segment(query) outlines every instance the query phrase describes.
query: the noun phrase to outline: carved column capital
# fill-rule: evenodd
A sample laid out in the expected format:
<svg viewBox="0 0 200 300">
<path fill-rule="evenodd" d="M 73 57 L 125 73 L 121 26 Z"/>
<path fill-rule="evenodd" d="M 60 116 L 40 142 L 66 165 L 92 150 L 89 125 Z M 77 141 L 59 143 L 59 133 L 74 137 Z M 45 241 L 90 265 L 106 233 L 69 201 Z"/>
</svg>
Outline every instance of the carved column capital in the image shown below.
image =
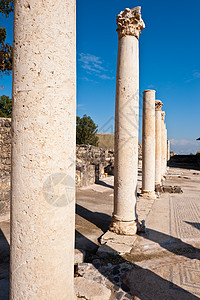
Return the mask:
<svg viewBox="0 0 200 300">
<path fill-rule="evenodd" d="M 163 105 L 162 101 L 159 100 L 155 100 L 155 110 L 157 111 L 161 111 Z"/>
<path fill-rule="evenodd" d="M 141 29 L 142 31 L 145 27 L 144 21 L 142 20 L 141 13 L 141 7 L 139 6 L 132 9 L 127 8 L 123 11 L 119 12 L 121 13 L 117 15 L 117 23 L 118 29 L 117 29 L 119 40 L 123 37 L 127 35 L 135 36 L 138 40 L 141 33 Z"/>
</svg>

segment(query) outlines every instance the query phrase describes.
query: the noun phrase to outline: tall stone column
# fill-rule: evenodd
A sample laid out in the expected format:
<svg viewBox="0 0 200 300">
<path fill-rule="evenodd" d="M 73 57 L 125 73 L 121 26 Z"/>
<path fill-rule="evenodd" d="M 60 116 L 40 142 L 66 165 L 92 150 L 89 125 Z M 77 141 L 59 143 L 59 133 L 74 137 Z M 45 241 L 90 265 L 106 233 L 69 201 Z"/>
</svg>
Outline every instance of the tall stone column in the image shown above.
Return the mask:
<svg viewBox="0 0 200 300">
<path fill-rule="evenodd" d="M 167 133 L 166 122 L 165 125 L 165 173 L 167 170 Z"/>
<path fill-rule="evenodd" d="M 58 300 L 74 299 L 73 286 L 74 253 L 75 181 L 75 135 L 76 113 L 75 107 L 76 91 L 76 55 L 75 0 L 53 1 L 15 0 L 14 23 L 13 96 L 12 135 L 12 170 L 11 181 L 12 185 L 11 208 L 11 263 L 10 300 L 39 299 L 44 300 L 51 299 Z"/>
<path fill-rule="evenodd" d="M 165 113 L 163 110 L 161 113 L 161 176 L 164 176 L 166 171 L 166 136 L 165 119 Z"/>
<path fill-rule="evenodd" d="M 170 140 L 167 140 L 167 163 L 170 159 Z"/>
<path fill-rule="evenodd" d="M 161 109 L 163 104 L 160 100 L 156 100 L 155 103 L 155 184 L 156 186 L 161 184 Z"/>
<path fill-rule="evenodd" d="M 142 196 L 144 197 L 155 198 L 155 190 L 154 192 L 155 186 L 155 90 L 147 90 L 143 92 L 143 120 L 142 143 Z"/>
<path fill-rule="evenodd" d="M 118 34 L 119 39 L 118 50 L 117 78 L 116 87 L 115 127 L 115 171 L 114 194 L 114 210 L 110 230 L 120 234 L 131 235 L 135 234 L 137 230 L 136 213 L 137 182 L 138 162 L 138 126 L 139 104 L 139 57 L 138 40 L 141 31 L 145 26 L 140 14 L 141 8 L 137 7 L 132 9 L 126 9 L 117 16 Z"/>
</svg>

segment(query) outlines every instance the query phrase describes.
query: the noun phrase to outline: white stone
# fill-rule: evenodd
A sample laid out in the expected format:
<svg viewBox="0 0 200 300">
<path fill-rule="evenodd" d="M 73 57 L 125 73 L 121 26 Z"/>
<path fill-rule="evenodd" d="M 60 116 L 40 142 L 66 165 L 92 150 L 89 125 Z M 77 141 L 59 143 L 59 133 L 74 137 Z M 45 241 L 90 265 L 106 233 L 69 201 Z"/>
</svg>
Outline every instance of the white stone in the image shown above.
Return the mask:
<svg viewBox="0 0 200 300">
<path fill-rule="evenodd" d="M 101 238 L 101 245 L 98 250 L 98 255 L 103 253 L 103 254 L 107 253 L 108 254 L 115 254 L 113 255 L 128 253 L 130 252 L 137 238 L 137 235 L 133 236 L 123 235 L 115 234 L 117 233 L 107 231 Z"/>
<path fill-rule="evenodd" d="M 75 249 L 74 252 L 74 264 L 83 263 L 85 258 L 85 256 L 86 254 L 84 250 L 80 249 Z"/>
<path fill-rule="evenodd" d="M 144 197 L 155 198 L 155 191 L 154 193 L 155 185 L 155 90 L 147 90 L 143 92 L 143 120 L 142 143 L 142 196 Z"/>
<path fill-rule="evenodd" d="M 161 183 L 161 109 L 163 104 L 162 103 L 160 100 L 156 100 L 155 103 L 155 185 L 160 185 Z"/>
<path fill-rule="evenodd" d="M 166 151 L 167 147 L 166 138 L 166 134 L 165 117 L 165 113 L 163 110 L 161 113 L 161 175 L 162 177 L 165 176 L 166 170 Z"/>
<path fill-rule="evenodd" d="M 167 140 L 167 161 L 171 160 L 170 159 L 170 140 Z"/>
<path fill-rule="evenodd" d="M 114 194 L 114 210 L 110 230 L 120 234 L 126 234 L 131 235 L 135 234 L 137 230 L 136 213 L 137 180 L 138 160 L 138 127 L 139 105 L 139 58 L 138 39 L 140 32 L 144 27 L 144 24 L 141 18 L 140 7 L 133 9 L 125 9 L 125 11 L 120 13 L 117 18 L 119 42 L 118 47 L 118 59 L 117 70 L 116 93 L 115 124 L 115 171 Z"/>
<path fill-rule="evenodd" d="M 92 280 L 89 280 L 82 277 L 78 277 L 74 279 L 74 282 L 75 292 L 78 298 L 82 297 L 82 298 L 90 300 L 109 300 L 111 296 L 111 290 L 110 290 L 104 286 L 99 283 Z"/>
<path fill-rule="evenodd" d="M 47 299 L 60 300 L 73 299 L 74 295 L 73 283 L 74 261 L 75 185 L 75 135 L 76 113 L 76 39 L 75 0 L 55 1 L 15 0 L 14 27 L 13 87 L 12 144 L 12 172 L 11 179 L 12 183 L 11 226 L 11 263 L 10 300 L 24 300 Z"/>
</svg>

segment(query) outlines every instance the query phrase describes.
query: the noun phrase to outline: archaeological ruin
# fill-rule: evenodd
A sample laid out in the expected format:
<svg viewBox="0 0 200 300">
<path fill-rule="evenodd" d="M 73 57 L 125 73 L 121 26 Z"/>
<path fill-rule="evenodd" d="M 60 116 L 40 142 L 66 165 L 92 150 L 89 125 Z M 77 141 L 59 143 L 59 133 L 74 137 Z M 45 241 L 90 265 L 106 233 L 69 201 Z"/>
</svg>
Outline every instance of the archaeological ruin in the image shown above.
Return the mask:
<svg viewBox="0 0 200 300">
<path fill-rule="evenodd" d="M 48 300 L 120 300 L 169 299 L 198 300 L 200 295 L 199 288 L 200 251 L 199 246 L 200 214 L 199 197 L 200 155 L 174 155 L 170 148 L 167 106 L 167 100 L 157 100 L 157 91 L 153 86 L 143 91 L 142 118 L 142 145 L 139 141 L 139 38 L 145 25 L 141 15 L 141 7 L 127 8 L 117 15 L 118 54 L 115 99 L 115 134 L 99 133 L 100 147 L 76 143 L 76 0 L 40 2 L 17 0 L 14 7 L 14 35 L 12 92 L 13 102 L 12 119 L 0 117 L 0 300 Z"/>
<path fill-rule="evenodd" d="M 74 299 L 73 281 L 74 271 L 74 250 L 75 216 L 74 210 L 75 202 L 75 140 L 76 94 L 76 34 L 75 1 L 50 1 L 46 4 L 40 0 L 40 5 L 32 0 L 28 2 L 21 0 L 15 2 L 14 27 L 13 86 L 12 137 L 11 178 L 11 243 L 10 286 L 10 299 Z M 55 36 L 58 37 L 55 44 Z"/>
<path fill-rule="evenodd" d="M 116 83 L 116 99 L 115 122 L 115 172 L 114 195 L 114 210 L 110 229 L 116 233 L 123 234 L 134 235 L 137 231 L 136 201 L 137 193 L 138 146 L 138 131 L 139 99 L 139 56 L 138 41 L 141 30 L 143 30 L 145 26 L 140 13 L 140 7 L 133 9 L 126 9 L 117 16 L 117 31 L 119 39 L 118 48 L 117 76 Z"/>
</svg>

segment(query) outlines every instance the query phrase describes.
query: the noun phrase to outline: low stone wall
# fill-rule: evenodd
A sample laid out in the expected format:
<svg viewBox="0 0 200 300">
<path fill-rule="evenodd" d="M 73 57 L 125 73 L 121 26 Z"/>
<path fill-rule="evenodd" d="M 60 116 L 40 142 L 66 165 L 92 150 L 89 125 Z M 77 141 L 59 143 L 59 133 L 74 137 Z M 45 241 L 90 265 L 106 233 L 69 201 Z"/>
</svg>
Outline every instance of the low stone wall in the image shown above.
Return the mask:
<svg viewBox="0 0 200 300">
<path fill-rule="evenodd" d="M 94 183 L 108 175 L 114 175 L 114 151 L 109 149 L 96 147 L 89 145 L 76 145 L 76 183 L 77 187 L 82 187 L 87 186 Z M 9 209 L 10 197 L 10 183 L 11 161 L 11 119 L 7 118 L 0 118 L 0 150 L 1 148 L 0 157 L 0 214 L 4 211 Z M 138 146 L 139 154 L 139 159 L 141 159 L 141 142 Z"/>
<path fill-rule="evenodd" d="M 178 168 L 192 169 L 196 170 L 200 170 L 200 155 L 198 154 L 194 155 L 177 155 L 171 156 L 169 161 L 168 162 L 168 166 Z"/>
<path fill-rule="evenodd" d="M 94 183 L 106 176 L 105 170 L 104 168 L 108 166 L 114 166 L 114 151 L 101 148 L 89 145 L 77 145 L 76 148 L 76 185 L 79 187 L 86 186 Z"/>
<path fill-rule="evenodd" d="M 0 118 L 0 150 L 1 148 L 0 155 L 0 214 L 5 211 L 9 209 L 10 195 L 10 182 L 11 162 L 11 119 L 7 118 Z"/>
</svg>

